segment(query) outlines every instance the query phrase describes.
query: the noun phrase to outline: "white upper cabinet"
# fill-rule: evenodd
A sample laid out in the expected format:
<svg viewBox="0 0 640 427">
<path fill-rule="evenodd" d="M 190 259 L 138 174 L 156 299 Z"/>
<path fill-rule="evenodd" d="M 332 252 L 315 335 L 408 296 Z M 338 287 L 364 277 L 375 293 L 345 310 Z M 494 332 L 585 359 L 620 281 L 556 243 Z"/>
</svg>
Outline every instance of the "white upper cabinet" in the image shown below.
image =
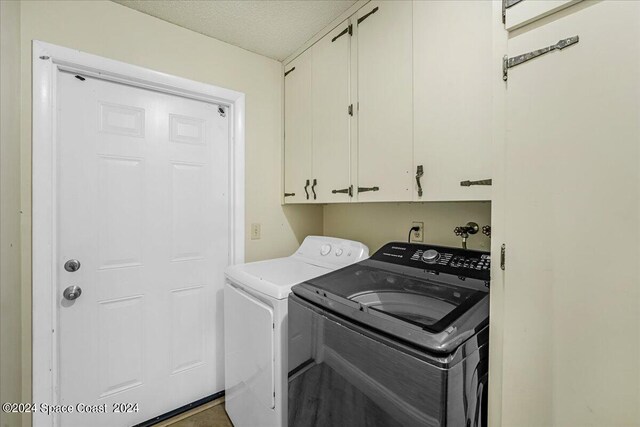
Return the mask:
<svg viewBox="0 0 640 427">
<path fill-rule="evenodd" d="M 491 200 L 491 187 L 487 185 L 461 186 L 462 181 L 480 181 L 485 184 L 491 177 L 492 100 L 492 4 L 488 1 L 415 1 L 413 5 L 413 59 L 414 69 L 413 124 L 414 134 L 413 193 L 415 201 Z M 420 165 L 424 174 L 419 178 L 422 193 L 415 178 Z"/>
<path fill-rule="evenodd" d="M 309 49 L 285 67 L 285 133 L 284 156 L 284 199 L 286 203 L 299 203 L 312 201 L 311 188 L 311 181 L 312 157 L 312 55 Z"/>
<path fill-rule="evenodd" d="M 312 180 L 316 180 L 315 192 L 317 196 L 316 203 L 336 202 L 348 202 L 351 198 L 349 194 L 351 184 L 350 165 L 350 136 L 352 116 L 350 114 L 350 49 L 352 28 L 346 20 L 314 45 L 311 49 L 313 57 L 312 94 L 313 147 L 312 152 Z"/>
<path fill-rule="evenodd" d="M 408 1 L 372 1 L 357 12 L 357 59 L 358 117 L 358 201 L 403 201 L 412 199 L 413 180 L 412 167 L 412 135 L 413 131 L 412 90 L 412 3 Z"/>
<path fill-rule="evenodd" d="M 286 203 L 333 203 L 338 202 L 491 200 L 491 181 L 492 99 L 492 1 L 371 1 L 285 66 L 285 153 L 284 182 Z"/>
</svg>

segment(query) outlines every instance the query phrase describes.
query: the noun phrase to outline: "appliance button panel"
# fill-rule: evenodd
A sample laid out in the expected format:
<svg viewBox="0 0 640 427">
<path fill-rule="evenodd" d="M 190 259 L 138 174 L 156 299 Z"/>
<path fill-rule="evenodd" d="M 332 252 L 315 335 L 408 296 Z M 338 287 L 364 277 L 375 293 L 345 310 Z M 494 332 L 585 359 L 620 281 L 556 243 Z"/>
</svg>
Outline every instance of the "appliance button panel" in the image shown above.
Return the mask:
<svg viewBox="0 0 640 427">
<path fill-rule="evenodd" d="M 331 251 L 331 245 L 329 244 L 325 244 L 321 246 L 320 251 L 320 253 L 323 257 L 324 256 L 328 255 Z"/>
<path fill-rule="evenodd" d="M 479 258 L 467 258 L 463 256 L 459 256 L 453 257 L 450 267 L 459 268 L 479 270 L 490 270 L 490 255 L 483 255 Z"/>
</svg>

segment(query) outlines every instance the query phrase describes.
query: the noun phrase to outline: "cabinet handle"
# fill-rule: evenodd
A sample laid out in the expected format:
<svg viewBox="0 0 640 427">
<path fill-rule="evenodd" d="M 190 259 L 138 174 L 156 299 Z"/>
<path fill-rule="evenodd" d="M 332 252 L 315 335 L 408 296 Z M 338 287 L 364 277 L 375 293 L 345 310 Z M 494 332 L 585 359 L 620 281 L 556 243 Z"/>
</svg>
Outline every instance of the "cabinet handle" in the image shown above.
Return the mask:
<svg viewBox="0 0 640 427">
<path fill-rule="evenodd" d="M 313 199 L 316 200 L 317 196 L 316 197 L 315 187 L 317 184 L 317 180 L 315 179 L 313 179 L 313 183 L 311 188 L 312 190 L 313 195 Z"/>
<path fill-rule="evenodd" d="M 306 199 L 309 200 L 309 194 L 307 189 L 310 184 L 310 182 L 307 178 L 304 188 L 306 195 Z"/>
<path fill-rule="evenodd" d="M 288 74 L 289 74 L 295 70 L 295 67 L 292 68 L 284 73 L 285 78 Z"/>
<path fill-rule="evenodd" d="M 337 190 L 332 190 L 332 194 L 339 194 L 337 193 L 343 194 L 347 194 L 350 196 L 348 197 L 353 197 L 353 187 L 351 184 L 348 188 Z"/>
<path fill-rule="evenodd" d="M 375 187 L 358 187 L 358 193 L 364 192 L 375 191 L 379 191 L 379 187 L 377 186 L 373 186 Z"/>
<path fill-rule="evenodd" d="M 483 179 L 485 180 L 469 181 L 470 180 L 462 181 L 460 182 L 460 186 L 464 186 L 466 187 L 478 185 L 492 185 L 492 179 Z"/>
<path fill-rule="evenodd" d="M 358 26 L 362 21 L 363 21 L 369 17 L 371 15 L 377 12 L 379 8 L 377 7 L 376 6 L 373 10 L 359 18 L 357 21 Z"/>
<path fill-rule="evenodd" d="M 295 196 L 295 193 L 286 193 L 285 191 L 284 195 L 285 199 L 286 197 Z"/>
<path fill-rule="evenodd" d="M 416 175 L 416 179 L 418 190 L 418 196 L 422 198 L 423 192 L 420 180 L 424 173 L 423 170 L 423 165 L 418 165 L 417 168 Z"/>
</svg>

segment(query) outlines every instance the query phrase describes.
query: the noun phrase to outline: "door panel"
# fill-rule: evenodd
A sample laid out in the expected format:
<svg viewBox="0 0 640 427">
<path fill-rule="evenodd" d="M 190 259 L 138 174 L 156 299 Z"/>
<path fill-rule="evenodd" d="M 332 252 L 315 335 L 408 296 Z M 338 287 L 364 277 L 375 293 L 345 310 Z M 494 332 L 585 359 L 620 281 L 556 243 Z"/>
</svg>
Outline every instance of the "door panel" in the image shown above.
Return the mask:
<svg viewBox="0 0 640 427">
<path fill-rule="evenodd" d="M 312 117 L 312 50 L 308 50 L 288 64 L 285 71 L 285 119 L 284 168 L 284 193 L 295 194 L 284 198 L 285 203 L 297 203 L 314 201 L 306 196 L 311 194 L 310 184 L 305 193 L 305 182 L 312 179 L 312 128 L 313 124 Z"/>
<path fill-rule="evenodd" d="M 552 45 L 565 38 L 578 35 L 580 42 L 561 51 L 551 52 L 510 69 L 506 87 L 505 234 L 507 251 L 504 290 L 502 424 L 524 426 L 555 425 L 636 425 L 640 419 L 638 383 L 640 379 L 640 292 L 638 284 L 639 235 L 640 160 L 640 3 L 634 1 L 583 2 L 526 31 L 511 35 L 507 46 L 510 57 Z"/>
<path fill-rule="evenodd" d="M 222 313 L 214 309 L 223 281 L 223 271 L 228 263 L 228 117 L 221 116 L 216 105 L 90 78 L 80 81 L 71 74 L 58 73 L 59 105 L 57 123 L 60 143 L 57 159 L 58 182 L 57 219 L 58 252 L 57 295 L 59 306 L 59 386 L 61 404 L 106 404 L 106 414 L 62 414 L 60 424 L 66 426 L 134 425 L 223 389 L 222 359 L 216 356 L 222 348 Z M 118 402 L 138 403 L 139 411 L 127 414 L 113 414 L 111 404 Z M 61 297 L 65 288 L 72 284 L 82 287 L 82 295 L 72 302 Z M 62 268 L 66 260 L 74 258 L 81 261 L 80 269 L 71 273 Z"/>
<path fill-rule="evenodd" d="M 379 191 L 358 192 L 358 201 L 408 201 L 412 199 L 412 150 L 413 85 L 412 80 L 412 3 L 408 1 L 389 2 L 372 1 L 358 11 L 357 16 L 360 22 L 357 26 L 358 62 L 358 183 L 359 187 L 379 187 Z"/>
<path fill-rule="evenodd" d="M 313 61 L 313 145 L 313 178 L 317 179 L 316 191 L 318 203 L 337 202 L 348 202 L 351 198 L 347 193 L 332 193 L 332 190 L 346 189 L 351 185 L 350 166 L 350 131 L 351 117 L 348 112 L 350 101 L 350 49 L 351 37 L 347 32 L 334 40 L 332 40 L 350 26 L 346 20 L 312 47 Z"/>
<path fill-rule="evenodd" d="M 413 175 L 419 165 L 423 166 L 424 174 L 420 180 L 423 192 L 420 197 L 415 179 L 413 183 L 415 201 L 491 200 L 491 186 L 478 186 L 462 187 L 459 182 L 467 180 L 482 180 L 491 178 L 492 98 L 492 3 L 487 1 L 414 1 L 413 5 L 414 35 L 414 160 Z"/>
<path fill-rule="evenodd" d="M 242 394 L 249 394 L 268 408 L 274 408 L 275 404 L 274 361 L 274 327 L 273 308 L 247 293 L 228 284 L 225 287 L 226 307 L 230 308 L 225 314 L 225 327 L 228 335 L 226 354 L 227 372 L 226 384 L 231 394 L 230 399 Z"/>
</svg>

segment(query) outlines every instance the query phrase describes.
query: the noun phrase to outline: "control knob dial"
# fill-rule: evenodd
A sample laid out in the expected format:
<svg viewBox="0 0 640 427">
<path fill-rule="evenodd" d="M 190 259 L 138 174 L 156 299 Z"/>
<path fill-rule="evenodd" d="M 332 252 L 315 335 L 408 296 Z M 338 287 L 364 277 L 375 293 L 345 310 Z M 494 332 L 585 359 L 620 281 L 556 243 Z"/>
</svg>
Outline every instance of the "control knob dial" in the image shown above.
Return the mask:
<svg viewBox="0 0 640 427">
<path fill-rule="evenodd" d="M 433 249 L 429 249 L 424 252 L 422 258 L 423 261 L 429 263 L 434 263 L 439 259 L 440 255 L 437 251 Z"/>
</svg>

